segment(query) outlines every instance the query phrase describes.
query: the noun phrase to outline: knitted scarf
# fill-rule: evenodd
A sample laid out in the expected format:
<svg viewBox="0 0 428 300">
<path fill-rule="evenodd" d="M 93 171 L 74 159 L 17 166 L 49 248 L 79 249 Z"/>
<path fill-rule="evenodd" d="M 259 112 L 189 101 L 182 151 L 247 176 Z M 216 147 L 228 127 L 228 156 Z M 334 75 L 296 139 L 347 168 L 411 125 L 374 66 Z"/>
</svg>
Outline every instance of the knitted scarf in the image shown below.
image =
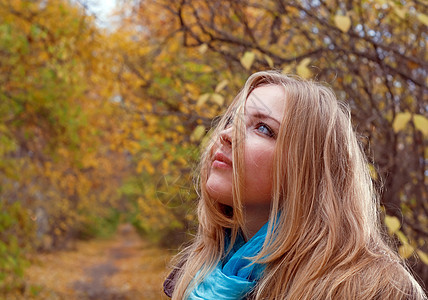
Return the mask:
<svg viewBox="0 0 428 300">
<path fill-rule="evenodd" d="M 245 299 L 246 295 L 253 289 L 259 279 L 260 279 L 265 268 L 265 265 L 252 263 L 248 258 L 257 255 L 261 249 L 266 238 L 268 222 L 246 243 L 242 236 L 238 236 L 231 250 L 224 259 L 222 259 L 212 272 L 207 275 L 193 290 L 190 294 L 188 300 L 232 300 Z M 229 242 L 226 239 L 226 250 Z"/>
</svg>

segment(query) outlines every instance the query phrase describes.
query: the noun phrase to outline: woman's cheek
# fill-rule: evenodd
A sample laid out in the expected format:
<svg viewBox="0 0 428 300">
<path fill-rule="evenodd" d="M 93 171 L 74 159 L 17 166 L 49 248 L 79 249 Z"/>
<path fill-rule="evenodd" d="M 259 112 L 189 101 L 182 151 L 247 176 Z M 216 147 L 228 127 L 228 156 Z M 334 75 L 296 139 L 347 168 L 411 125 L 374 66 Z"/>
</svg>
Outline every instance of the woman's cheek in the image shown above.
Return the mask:
<svg viewBox="0 0 428 300">
<path fill-rule="evenodd" d="M 256 147 L 249 147 L 246 150 L 246 164 L 245 181 L 247 202 L 252 202 L 253 204 L 260 203 L 270 203 L 271 199 L 272 191 L 273 167 L 273 160 L 274 148 L 266 143 Z"/>
</svg>

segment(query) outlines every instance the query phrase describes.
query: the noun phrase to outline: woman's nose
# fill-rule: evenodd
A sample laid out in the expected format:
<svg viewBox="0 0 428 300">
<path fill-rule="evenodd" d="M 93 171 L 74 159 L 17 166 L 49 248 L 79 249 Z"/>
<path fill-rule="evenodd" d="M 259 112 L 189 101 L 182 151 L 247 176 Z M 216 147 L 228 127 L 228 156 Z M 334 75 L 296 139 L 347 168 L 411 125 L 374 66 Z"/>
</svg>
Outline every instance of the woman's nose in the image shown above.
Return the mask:
<svg viewBox="0 0 428 300">
<path fill-rule="evenodd" d="M 226 146 L 230 146 L 232 145 L 231 132 L 231 127 L 225 129 L 220 132 L 220 140 L 221 144 L 222 144 Z"/>
</svg>

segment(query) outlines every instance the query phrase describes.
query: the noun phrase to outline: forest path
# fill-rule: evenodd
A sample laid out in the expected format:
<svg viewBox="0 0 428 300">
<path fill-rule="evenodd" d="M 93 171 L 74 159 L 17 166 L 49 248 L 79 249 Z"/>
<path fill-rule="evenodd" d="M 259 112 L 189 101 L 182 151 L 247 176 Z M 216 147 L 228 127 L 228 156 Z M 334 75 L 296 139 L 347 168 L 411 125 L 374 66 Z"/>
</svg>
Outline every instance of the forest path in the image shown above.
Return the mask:
<svg viewBox="0 0 428 300">
<path fill-rule="evenodd" d="M 34 257 L 33 262 L 26 272 L 26 279 L 30 287 L 25 299 L 51 299 L 114 300 L 137 299 L 151 300 L 168 299 L 163 295 L 162 283 L 168 272 L 166 266 L 171 256 L 168 251 L 160 249 L 141 239 L 130 224 L 124 224 L 119 227 L 117 232 L 113 238 L 107 240 L 99 239 L 83 242 L 78 242 L 74 251 L 63 251 L 45 254 L 39 254 Z"/>
</svg>

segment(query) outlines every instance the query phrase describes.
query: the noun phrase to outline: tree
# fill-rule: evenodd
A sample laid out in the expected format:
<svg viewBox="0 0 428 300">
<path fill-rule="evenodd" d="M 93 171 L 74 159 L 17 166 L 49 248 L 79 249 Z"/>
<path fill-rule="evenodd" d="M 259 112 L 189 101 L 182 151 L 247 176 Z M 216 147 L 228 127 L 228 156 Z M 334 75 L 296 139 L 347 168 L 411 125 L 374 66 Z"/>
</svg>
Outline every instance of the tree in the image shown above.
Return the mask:
<svg viewBox="0 0 428 300">
<path fill-rule="evenodd" d="M 117 103 L 111 100 L 114 94 L 115 70 L 119 69 L 120 62 L 112 49 L 115 41 L 110 41 L 107 35 L 95 27 L 93 19 L 77 6 L 61 0 L 41 1 L 10 1 L 0 0 L 0 190 L 0 290 L 12 288 L 22 283 L 19 279 L 22 275 L 25 264 L 24 253 L 38 248 L 47 250 L 65 248 L 74 238 L 91 235 L 104 230 L 107 224 L 104 219 L 112 215 L 112 209 L 118 209 L 119 195 L 118 188 L 128 163 L 122 149 L 117 148 L 119 132 L 113 122 L 123 117 L 123 111 Z"/>
<path fill-rule="evenodd" d="M 134 70 L 135 75 L 146 80 L 140 91 L 149 97 L 157 107 L 155 115 L 180 115 L 182 124 L 190 124 L 191 114 L 179 110 L 184 105 L 199 114 L 199 122 L 208 127 L 213 116 L 202 112 L 202 108 L 217 113 L 224 107 L 244 77 L 253 71 L 274 68 L 323 81 L 331 85 L 341 100 L 350 105 L 355 126 L 362 135 L 361 141 L 370 160 L 373 176 L 379 188 L 381 203 L 386 213 L 385 224 L 396 240 L 401 255 L 411 260 L 415 270 L 424 282 L 428 282 L 427 235 L 426 142 L 428 134 L 426 97 L 427 93 L 427 17 L 424 13 L 427 5 L 424 1 L 396 1 L 380 0 L 343 2 L 332 0 L 308 1 L 257 1 L 245 0 L 215 1 L 171 0 L 155 1 L 136 1 L 126 22 L 139 28 L 137 42 L 148 51 L 135 57 L 128 67 L 145 69 L 144 76 Z M 184 88 L 192 82 L 198 82 L 198 86 L 212 86 L 212 91 L 196 89 L 191 93 Z M 205 68 L 211 69 L 209 76 L 215 80 L 197 81 L 203 76 L 197 72 Z M 185 131 L 190 135 L 196 127 L 196 122 Z M 227 79 L 228 89 L 220 88 L 222 81 Z M 174 133 L 180 126 L 166 126 Z M 220 93 L 214 91 L 216 84 Z"/>
</svg>

